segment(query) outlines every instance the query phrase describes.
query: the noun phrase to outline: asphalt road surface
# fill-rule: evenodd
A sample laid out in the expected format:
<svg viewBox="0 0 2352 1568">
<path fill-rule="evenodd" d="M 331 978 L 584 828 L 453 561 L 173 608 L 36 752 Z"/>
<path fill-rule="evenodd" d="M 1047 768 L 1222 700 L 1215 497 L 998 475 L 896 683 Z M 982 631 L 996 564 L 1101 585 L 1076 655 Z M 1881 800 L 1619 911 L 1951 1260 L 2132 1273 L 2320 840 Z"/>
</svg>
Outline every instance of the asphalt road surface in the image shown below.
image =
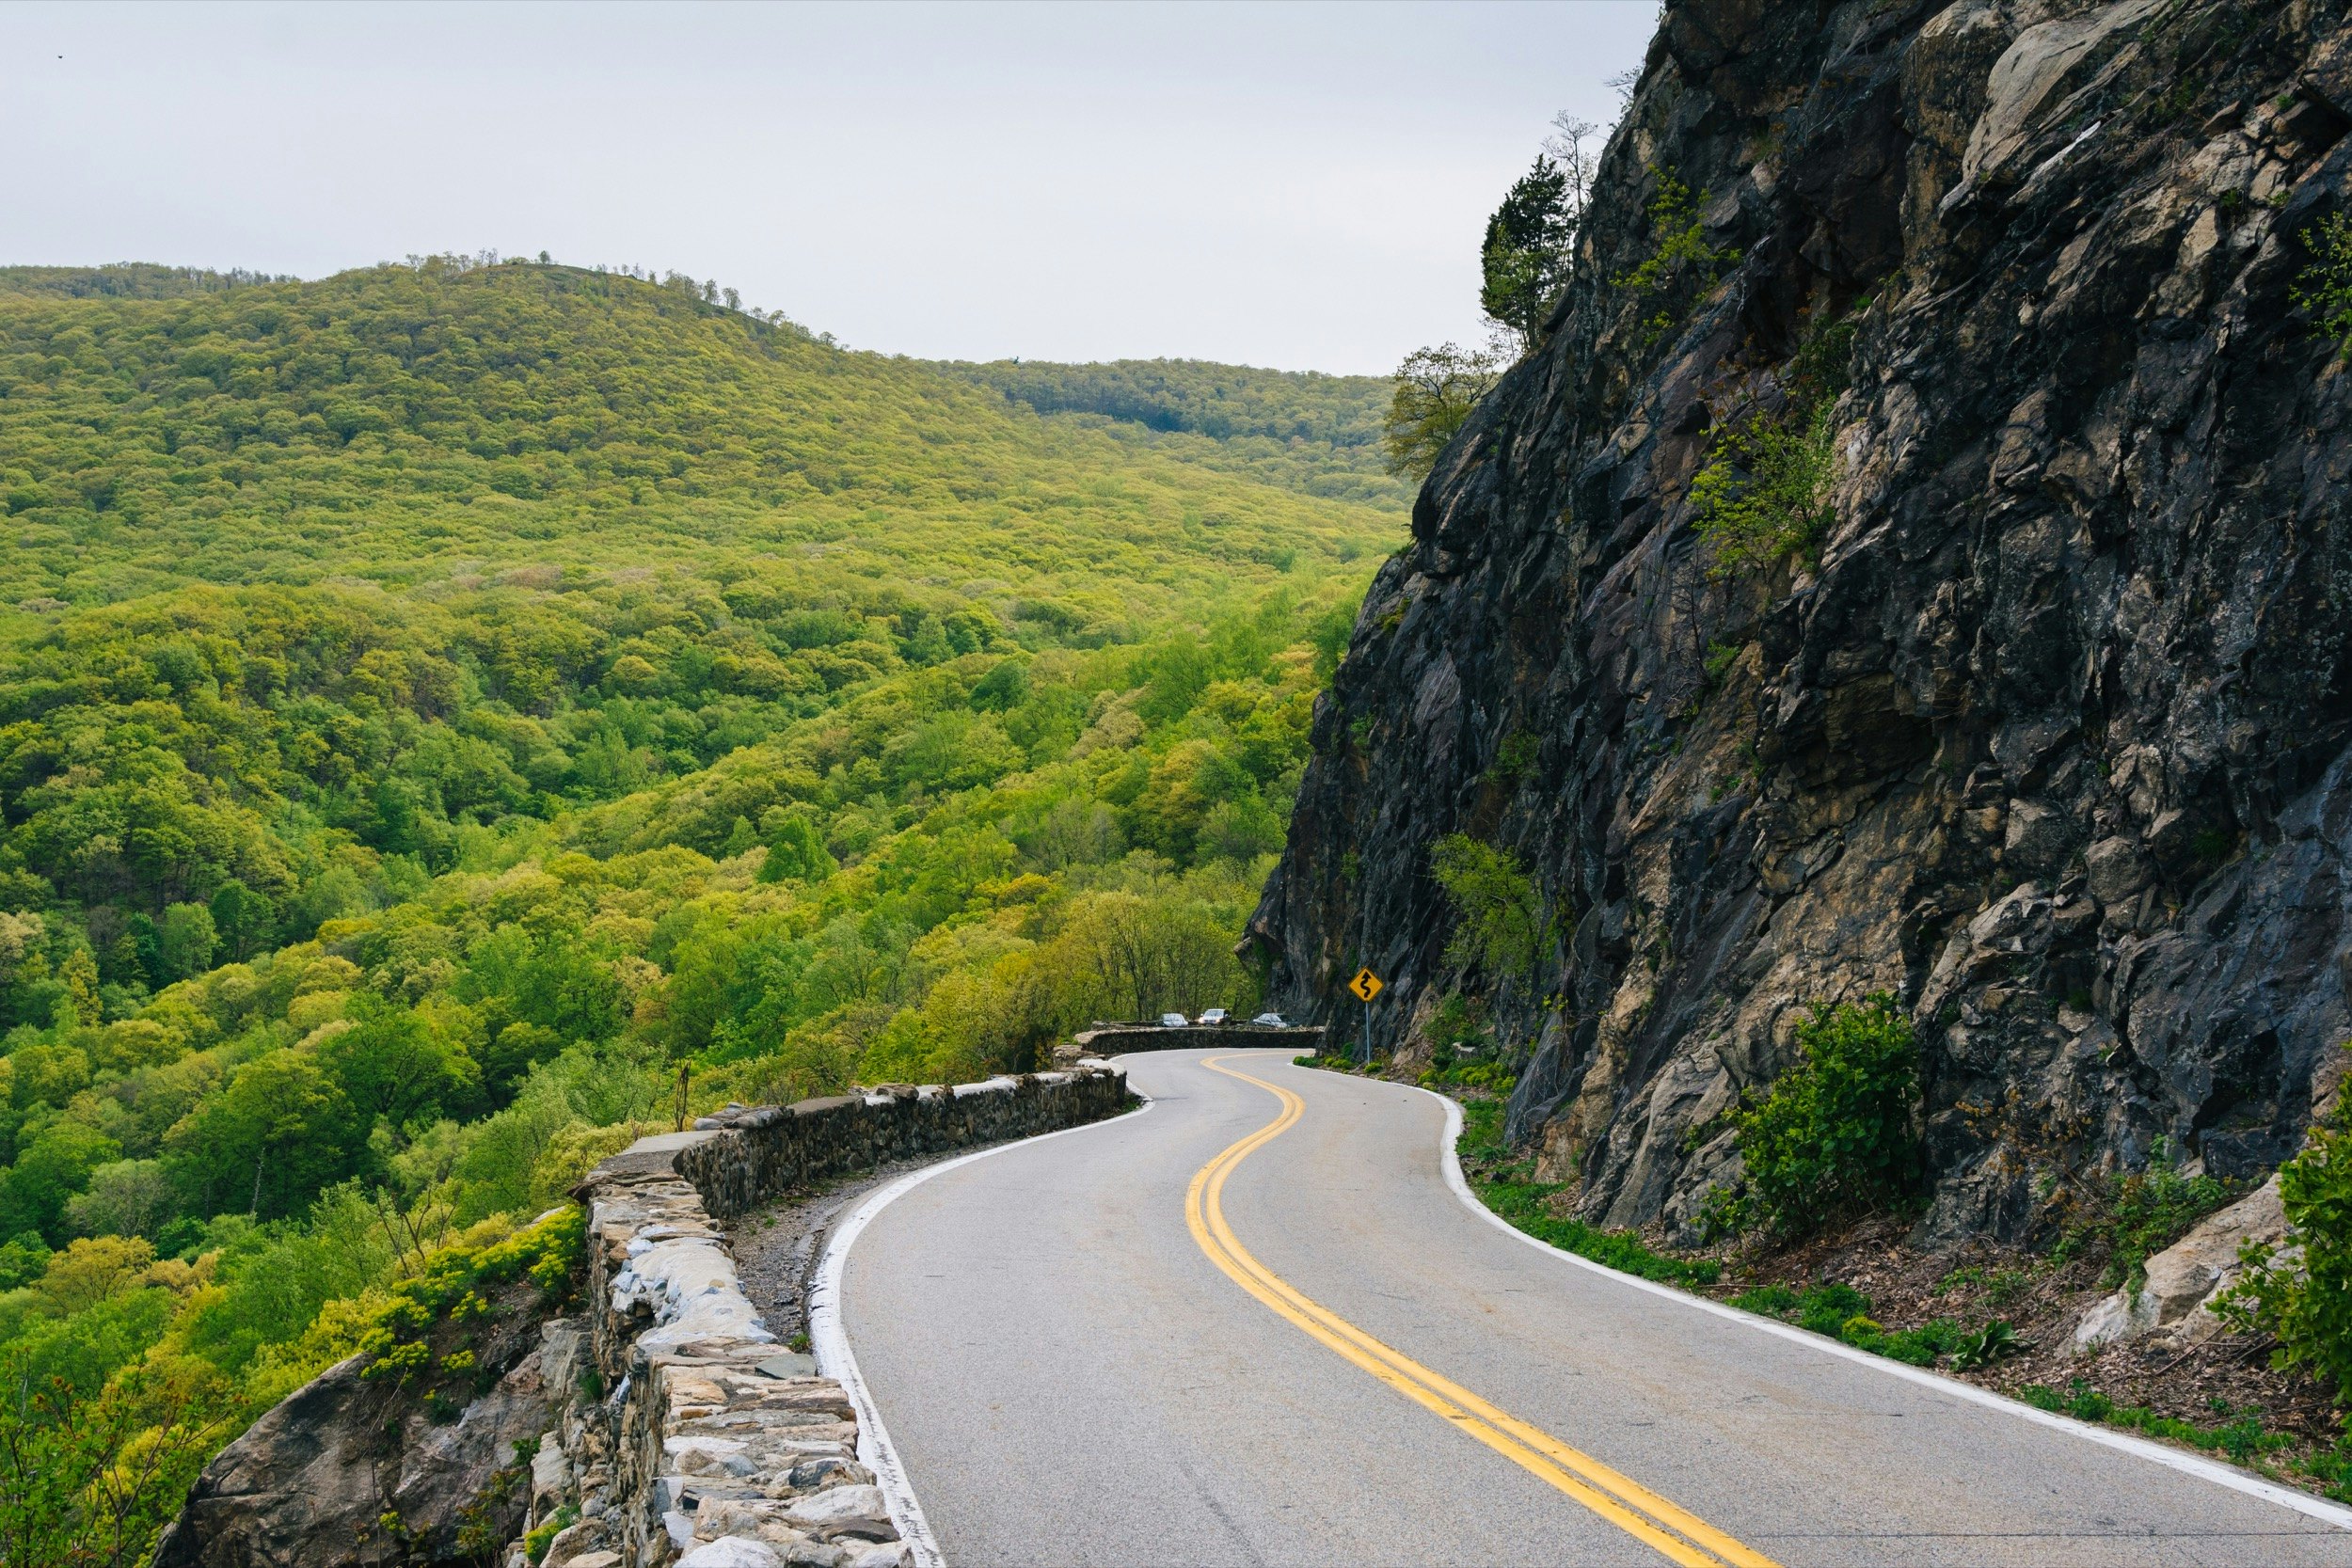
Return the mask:
<svg viewBox="0 0 2352 1568">
<path fill-rule="evenodd" d="M 949 1568 L 1165 1565 L 1486 1564 L 1971 1565 L 2352 1565 L 2352 1532 L 2274 1500 L 1846 1355 L 1809 1337 L 1780 1333 L 1597 1273 L 1480 1220 L 1447 1183 L 1443 1102 L 1418 1090 L 1292 1067 L 1280 1053 L 1183 1052 L 1125 1059 L 1150 1111 L 976 1159 L 914 1187 L 873 1215 L 846 1255 L 839 1310 L 865 1381 Z"/>
</svg>

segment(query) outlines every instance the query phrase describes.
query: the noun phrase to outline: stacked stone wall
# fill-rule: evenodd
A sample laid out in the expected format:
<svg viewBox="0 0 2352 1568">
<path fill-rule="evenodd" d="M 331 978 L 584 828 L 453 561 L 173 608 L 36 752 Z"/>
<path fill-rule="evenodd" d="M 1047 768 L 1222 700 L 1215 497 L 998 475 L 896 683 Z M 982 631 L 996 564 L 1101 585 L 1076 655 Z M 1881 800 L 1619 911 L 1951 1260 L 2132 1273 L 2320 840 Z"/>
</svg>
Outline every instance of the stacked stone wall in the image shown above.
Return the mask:
<svg viewBox="0 0 2352 1568">
<path fill-rule="evenodd" d="M 1103 1057 L 1140 1052 L 1220 1048 L 1242 1049 L 1282 1048 L 1303 1053 L 1319 1053 L 1326 1032 L 1322 1026 L 1282 1027 L 1239 1023 L 1175 1027 L 1140 1023 L 1102 1025 L 1073 1037 L 1068 1052 L 1077 1057 Z"/>
<path fill-rule="evenodd" d="M 1130 1102 L 1123 1072 L 1092 1059 L 1070 1071 L 817 1100 L 782 1107 L 730 1107 L 687 1132 L 643 1139 L 594 1169 L 575 1192 L 589 1210 L 587 1332 L 575 1323 L 550 1325 L 549 1359 L 579 1363 L 577 1384 L 532 1466 L 532 1524 L 563 1526 L 547 1544 L 542 1568 L 902 1568 L 913 1560 L 859 1451 L 859 1420 L 843 1386 L 778 1343 L 742 1290 L 717 1218 L 743 1212 L 802 1184 L 879 1164 L 1073 1127 L 1117 1114 Z M 526 1560 L 520 1543 L 508 1555 L 509 1568 Z"/>
</svg>

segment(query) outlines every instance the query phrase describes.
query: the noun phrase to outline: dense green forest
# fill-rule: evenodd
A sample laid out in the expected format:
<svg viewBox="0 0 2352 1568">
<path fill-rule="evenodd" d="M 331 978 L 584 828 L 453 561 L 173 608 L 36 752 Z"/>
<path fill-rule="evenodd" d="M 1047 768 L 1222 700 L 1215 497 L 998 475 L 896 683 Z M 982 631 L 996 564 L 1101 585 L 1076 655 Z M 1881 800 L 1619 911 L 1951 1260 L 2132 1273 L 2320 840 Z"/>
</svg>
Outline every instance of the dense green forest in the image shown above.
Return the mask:
<svg viewBox="0 0 2352 1568">
<path fill-rule="evenodd" d="M 1282 832 L 1312 708 L 1375 560 L 1403 534 L 1402 503 L 1370 454 L 1379 399 L 1348 381 L 1186 365 L 946 368 L 843 351 L 786 321 L 728 309 L 711 288 L 552 266 L 433 260 L 304 284 L 163 268 L 0 270 L 0 1558 L 44 1561 L 42 1541 L 111 1541 L 133 1562 L 203 1457 L 273 1399 L 351 1350 L 396 1281 L 437 1243 L 490 1244 L 555 1202 L 587 1164 L 669 1117 L 682 1066 L 692 1107 L 1029 1068 L 1058 1035 L 1089 1020 L 1254 1000 L 1232 945 Z"/>
<path fill-rule="evenodd" d="M 1065 422 L 1088 426 L 1166 455 L 1317 495 L 1401 507 L 1410 506 L 1414 487 L 1391 471 L 1380 445 L 1394 382 L 1389 377 L 1351 377 L 1175 360 L 1070 364 L 1014 360 L 984 363 L 945 362 L 936 369 L 994 388 L 1009 401 Z"/>
</svg>

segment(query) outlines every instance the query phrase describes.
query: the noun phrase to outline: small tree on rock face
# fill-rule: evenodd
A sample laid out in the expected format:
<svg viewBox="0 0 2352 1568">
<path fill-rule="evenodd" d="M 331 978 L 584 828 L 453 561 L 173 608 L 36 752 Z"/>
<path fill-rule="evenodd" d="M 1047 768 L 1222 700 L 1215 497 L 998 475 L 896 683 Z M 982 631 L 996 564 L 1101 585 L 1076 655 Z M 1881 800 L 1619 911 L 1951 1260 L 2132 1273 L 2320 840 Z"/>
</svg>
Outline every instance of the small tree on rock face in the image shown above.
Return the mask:
<svg viewBox="0 0 2352 1568">
<path fill-rule="evenodd" d="M 1566 279 L 1576 219 L 1567 204 L 1567 176 L 1547 156 L 1539 155 L 1530 172 L 1515 182 L 1487 223 L 1482 253 L 1481 305 L 1486 315 L 1514 336 L 1522 351 L 1534 343 L 1543 320 Z"/>
<path fill-rule="evenodd" d="M 1448 961 L 1461 968 L 1479 967 L 1494 977 L 1532 983 L 1540 966 L 1549 931 L 1540 893 L 1511 854 L 1455 832 L 1439 840 L 1431 850 L 1431 871 L 1455 910 L 1457 923 L 1446 955 Z"/>
<path fill-rule="evenodd" d="M 1597 128 L 1564 112 L 1552 119 L 1556 134 L 1549 138 L 1530 171 L 1515 182 L 1488 221 L 1482 248 L 1481 308 L 1523 354 L 1534 346 L 1543 324 L 1567 286 L 1573 271 L 1576 242 L 1595 171 L 1595 161 L 1582 146 Z"/>
<path fill-rule="evenodd" d="M 1428 474 L 1441 452 L 1467 421 L 1477 402 L 1496 384 L 1500 368 L 1494 356 L 1480 350 L 1464 350 L 1451 342 L 1411 353 L 1398 369 L 1384 439 L 1391 471 L 1406 478 Z"/>
</svg>

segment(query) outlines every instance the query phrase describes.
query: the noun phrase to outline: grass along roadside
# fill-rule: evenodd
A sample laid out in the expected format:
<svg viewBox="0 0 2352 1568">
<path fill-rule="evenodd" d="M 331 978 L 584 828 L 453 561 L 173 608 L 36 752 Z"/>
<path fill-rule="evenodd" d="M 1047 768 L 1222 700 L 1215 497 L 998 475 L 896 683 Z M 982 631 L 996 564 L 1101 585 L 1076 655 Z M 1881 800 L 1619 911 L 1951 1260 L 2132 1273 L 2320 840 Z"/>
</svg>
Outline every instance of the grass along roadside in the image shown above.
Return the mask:
<svg viewBox="0 0 2352 1568">
<path fill-rule="evenodd" d="M 1611 1231 L 1554 1212 L 1551 1200 L 1565 1185 L 1535 1180 L 1533 1158 L 1514 1157 L 1502 1135 L 1503 1104 L 1514 1081 L 1479 1064 L 1422 1075 L 1422 1085 L 1455 1099 L 1462 1108 L 1465 1127 L 1455 1148 L 1466 1179 L 1482 1202 L 1513 1227 L 1548 1243 L 1638 1277 L 1691 1288 L 1711 1287 L 1721 1277 L 1722 1264 L 1711 1259 L 1684 1259 L 1656 1251 L 1629 1231 Z M 1387 1060 L 1376 1056 L 1368 1069 L 1339 1055 L 1301 1055 L 1295 1064 L 1358 1076 L 1382 1077 Z M 1455 1091 L 1470 1087 L 1475 1099 Z"/>
<path fill-rule="evenodd" d="M 1742 1278 L 1739 1261 L 1724 1257 L 1678 1255 L 1660 1250 L 1630 1231 L 1612 1231 L 1555 1212 L 1567 1184 L 1535 1180 L 1533 1159 L 1515 1155 L 1502 1137 L 1503 1102 L 1513 1085 L 1509 1078 L 1469 1084 L 1458 1069 L 1423 1073 L 1423 1085 L 1457 1100 L 1464 1117 L 1456 1155 L 1472 1192 L 1496 1214 L 1527 1235 L 1609 1267 L 1807 1329 L 1874 1354 L 1973 1382 L 2043 1410 L 2132 1433 L 2228 1461 L 2271 1480 L 2352 1504 L 2352 1440 L 2278 1429 L 2258 1405 L 2208 1397 L 2202 1406 L 2217 1418 L 2202 1422 L 2119 1399 L 2081 1375 L 2069 1377 L 2063 1391 L 2041 1381 L 2019 1382 L 2010 1362 L 2030 1349 L 2008 1316 L 1986 1316 L 1972 1328 L 1964 1307 L 1908 1327 L 1888 1328 L 1872 1318 L 1873 1297 L 1844 1280 L 1822 1278 L 1805 1285 Z M 2033 1266 L 1989 1269 L 1978 1264 L 1949 1271 L 1941 1289 L 1985 1306 L 2011 1301 Z M 1361 1076 L 1383 1076 L 1388 1062 L 1376 1057 L 1369 1069 L 1342 1056 L 1297 1057 L 1297 1065 Z"/>
</svg>

